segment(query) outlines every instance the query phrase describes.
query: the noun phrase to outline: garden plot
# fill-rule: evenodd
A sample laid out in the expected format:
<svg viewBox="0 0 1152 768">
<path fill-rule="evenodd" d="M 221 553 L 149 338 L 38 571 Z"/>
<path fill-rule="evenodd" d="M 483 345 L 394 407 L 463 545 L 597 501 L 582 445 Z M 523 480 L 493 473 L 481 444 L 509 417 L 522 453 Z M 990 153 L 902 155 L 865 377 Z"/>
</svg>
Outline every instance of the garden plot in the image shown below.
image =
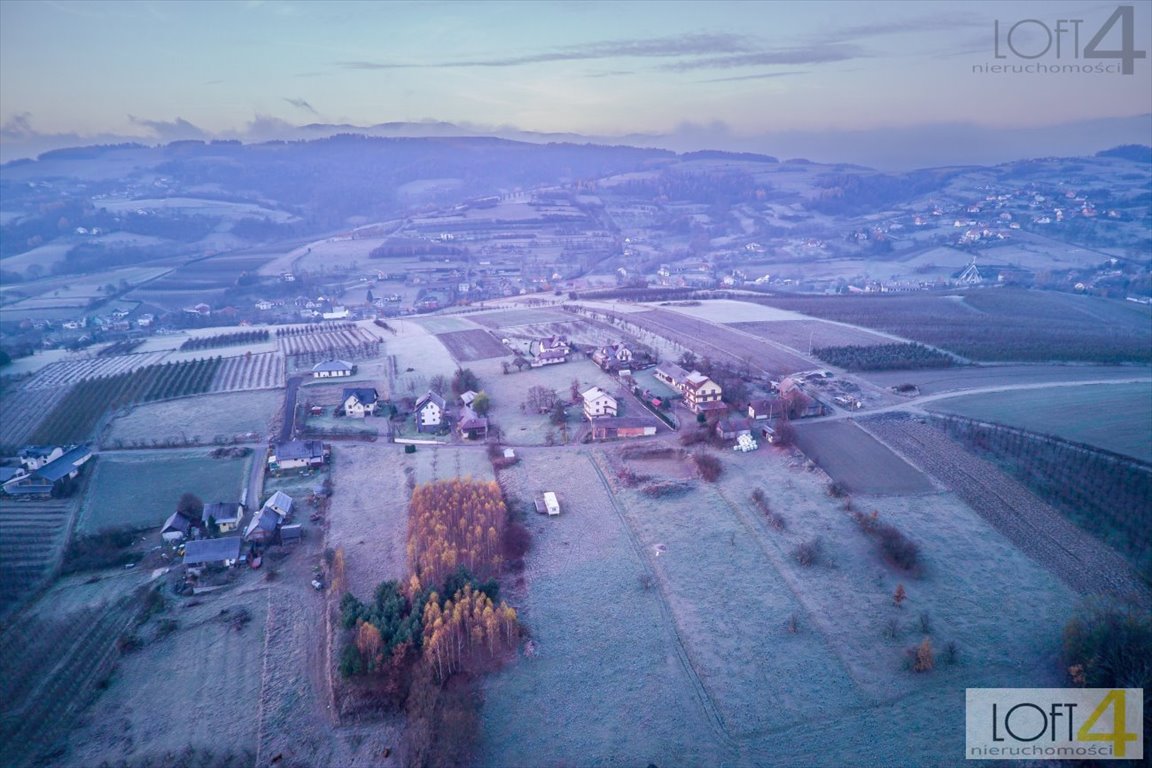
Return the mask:
<svg viewBox="0 0 1152 768">
<path fill-rule="evenodd" d="M 203 442 L 231 442 L 235 439 L 243 440 L 262 439 L 274 432 L 274 424 L 278 423 L 283 396 L 279 390 L 208 395 L 137 405 L 128 412 L 115 418 L 102 441 L 104 447 L 148 446 L 156 439 L 163 443 L 196 440 Z"/>
<path fill-rule="evenodd" d="M 403 329 L 387 343 L 387 353 L 394 362 L 394 377 L 390 377 L 390 396 L 394 398 L 406 396 L 418 397 L 425 392 L 432 377 L 442 375 L 450 379 L 458 366 L 454 359 L 437 337 L 410 323 L 404 323 Z"/>
<path fill-rule="evenodd" d="M 1152 381 L 1136 384 L 1091 385 L 996 392 L 951 398 L 934 402 L 929 407 L 933 410 L 1006 425 L 1087 444 L 1133 457 L 1146 462 L 1152 462 Z"/>
<path fill-rule="evenodd" d="M 812 423 L 793 422 L 797 444 L 804 452 L 849 493 L 870 494 L 911 494 L 931 492 L 936 490 L 928 477 L 851 421 L 841 420 Z"/>
<path fill-rule="evenodd" d="M 439 335 L 476 329 L 476 325 L 467 318 L 448 315 L 424 315 L 416 317 L 406 318 L 406 322 L 410 322 L 426 330 L 431 333 Z"/>
<path fill-rule="evenodd" d="M 525 584 L 512 595 L 523 625 L 531 632 L 530 650 L 498 673 L 484 677 L 478 765 L 498 767 L 523 764 L 529 754 L 534 765 L 563 765 L 575 762 L 584 765 L 719 765 L 732 762 L 737 750 L 722 738 L 688 664 L 657 588 L 645 589 L 640 581 L 648 566 L 613 508 L 611 497 L 590 460 L 584 454 L 526 449 L 520 452 L 521 464 L 500 473 L 518 508 L 530 508 L 532 496 L 544 489 L 557 492 L 563 513 L 557 518 L 528 517 L 534 540 L 523 576 Z"/>
<path fill-rule="evenodd" d="M 91 477 L 78 519 L 77 529 L 80 534 L 94 533 L 105 527 L 128 526 L 140 528 L 158 528 L 174 510 L 181 495 L 186 492 L 194 493 L 206 503 L 218 501 L 238 501 L 244 489 L 250 462 L 261 457 L 211 459 L 205 450 L 151 450 L 147 451 L 127 451 L 102 454 Z"/>
<path fill-rule="evenodd" d="M 506 347 L 487 330 L 473 329 L 436 334 L 438 338 L 458 362 L 463 363 L 486 359 L 508 357 L 511 351 Z"/>
</svg>

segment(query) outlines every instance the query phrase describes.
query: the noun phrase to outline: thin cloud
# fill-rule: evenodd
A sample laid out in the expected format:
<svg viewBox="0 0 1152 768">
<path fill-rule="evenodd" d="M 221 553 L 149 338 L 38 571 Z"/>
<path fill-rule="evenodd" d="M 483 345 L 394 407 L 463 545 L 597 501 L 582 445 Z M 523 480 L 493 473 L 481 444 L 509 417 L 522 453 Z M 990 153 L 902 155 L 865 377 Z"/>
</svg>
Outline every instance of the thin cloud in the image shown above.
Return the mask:
<svg viewBox="0 0 1152 768">
<path fill-rule="evenodd" d="M 669 58 L 685 56 L 712 56 L 720 54 L 748 53 L 758 50 L 755 41 L 747 35 L 720 33 L 694 33 L 662 38 L 605 41 L 514 56 L 428 62 L 394 62 L 348 61 L 338 63 L 342 68 L 358 70 L 384 70 L 397 69 L 486 67 L 499 68 L 555 62 L 596 60 L 611 58 Z"/>
<path fill-rule="evenodd" d="M 862 49 L 853 45 L 816 45 L 807 47 L 786 49 L 766 50 L 749 53 L 707 57 L 663 64 L 660 69 L 680 72 L 707 69 L 725 69 L 742 67 L 831 63 L 868 57 Z"/>
<path fill-rule="evenodd" d="M 169 141 L 193 139 L 204 140 L 210 138 L 209 134 L 183 118 L 177 117 L 171 121 L 161 121 L 138 118 L 132 115 L 128 115 L 129 120 L 134 124 L 150 129 L 161 141 Z"/>
<path fill-rule="evenodd" d="M 697 81 L 701 83 L 718 83 L 770 79 L 807 74 L 808 70 L 800 70 L 796 71 L 791 71 L 772 73 L 762 73 L 747 75 L 717 78 Z"/>
<path fill-rule="evenodd" d="M 299 109 L 310 113 L 314 115 L 319 116 L 318 112 L 309 102 L 302 98 L 293 98 L 285 97 L 283 100 L 289 104 Z"/>
</svg>

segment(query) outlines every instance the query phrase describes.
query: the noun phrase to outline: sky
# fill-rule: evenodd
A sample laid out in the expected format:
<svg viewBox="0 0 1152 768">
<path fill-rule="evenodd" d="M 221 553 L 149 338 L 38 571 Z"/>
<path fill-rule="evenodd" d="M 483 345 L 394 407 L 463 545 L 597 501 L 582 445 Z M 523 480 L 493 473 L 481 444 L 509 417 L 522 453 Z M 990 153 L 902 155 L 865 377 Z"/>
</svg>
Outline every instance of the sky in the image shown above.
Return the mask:
<svg viewBox="0 0 1152 768">
<path fill-rule="evenodd" d="M 762 136 L 849 136 L 856 132 L 913 132 L 939 125 L 982 135 L 1152 114 L 1152 0 L 1130 0 L 1130 25 L 1117 4 L 1087 1 L 913 2 L 902 0 L 783 2 L 645 2 L 640 0 L 541 2 L 285 2 L 257 0 L 179 2 L 72 0 L 0 0 L 0 144 L 7 156 L 55 137 L 58 143 L 88 143 L 123 137 L 156 142 L 182 138 L 268 138 L 309 122 L 364 126 L 392 122 L 445 121 L 481 129 L 500 127 L 605 137 L 639 134 L 687 137 L 690 143 L 751 140 Z M 1129 75 L 1121 58 L 1086 58 L 1090 40 L 1116 14 L 1096 53 L 1122 49 L 1125 26 L 1133 33 Z M 981 71 L 983 65 L 1066 67 L 1064 71 Z M 1068 68 L 1099 67 L 1114 71 L 1075 71 Z"/>
</svg>

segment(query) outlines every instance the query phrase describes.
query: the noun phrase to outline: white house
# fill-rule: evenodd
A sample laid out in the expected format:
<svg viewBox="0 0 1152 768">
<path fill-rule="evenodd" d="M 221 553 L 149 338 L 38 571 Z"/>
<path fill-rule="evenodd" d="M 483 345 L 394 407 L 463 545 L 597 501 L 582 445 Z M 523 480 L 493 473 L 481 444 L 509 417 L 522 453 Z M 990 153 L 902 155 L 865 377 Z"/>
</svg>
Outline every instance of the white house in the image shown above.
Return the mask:
<svg viewBox="0 0 1152 768">
<path fill-rule="evenodd" d="M 618 412 L 618 405 L 615 398 L 599 387 L 593 387 L 582 393 L 584 416 L 590 420 L 602 416 L 616 416 Z"/>
<path fill-rule="evenodd" d="M 375 388 L 344 388 L 342 398 L 342 408 L 347 416 L 355 418 L 362 418 L 375 413 L 378 403 L 378 394 Z"/>
<path fill-rule="evenodd" d="M 229 533 L 237 529 L 242 521 L 243 513 L 243 508 L 239 502 L 215 502 L 203 505 L 202 517 L 203 525 L 207 530 L 210 521 L 215 521 L 220 533 Z"/>
<path fill-rule="evenodd" d="M 722 391 L 721 387 L 704 374 L 694 371 L 684 380 L 683 388 L 684 400 L 689 409 L 696 413 L 700 413 L 712 410 L 723 410 L 725 406 L 721 403 Z"/>
<path fill-rule="evenodd" d="M 437 393 L 428 390 L 415 404 L 415 413 L 418 432 L 435 431 L 443 424 L 446 406 L 445 400 Z"/>
<path fill-rule="evenodd" d="M 342 360 L 330 360 L 315 364 L 312 368 L 312 374 L 314 378 L 324 378 L 345 377 L 352 376 L 356 371 L 356 365 Z"/>
<path fill-rule="evenodd" d="M 20 450 L 19 455 L 20 462 L 25 469 L 31 472 L 36 470 L 61 457 L 65 451 L 59 446 L 45 446 L 29 445 Z"/>
</svg>

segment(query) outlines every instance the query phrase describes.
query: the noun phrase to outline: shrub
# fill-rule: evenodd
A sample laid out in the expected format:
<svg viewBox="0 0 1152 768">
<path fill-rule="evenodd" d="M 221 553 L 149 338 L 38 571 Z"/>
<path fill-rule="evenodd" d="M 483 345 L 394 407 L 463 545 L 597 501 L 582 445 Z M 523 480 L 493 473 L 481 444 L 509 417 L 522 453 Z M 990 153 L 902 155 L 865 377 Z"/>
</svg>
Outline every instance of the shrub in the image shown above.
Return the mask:
<svg viewBox="0 0 1152 768">
<path fill-rule="evenodd" d="M 944 660 L 948 665 L 956 665 L 959 661 L 959 649 L 957 643 L 954 641 L 950 641 L 945 645 Z"/>
<path fill-rule="evenodd" d="M 823 545 L 821 539 L 818 537 L 809 541 L 803 542 L 794 549 L 793 554 L 798 563 L 802 566 L 807 567 L 819 564 L 822 558 Z"/>
<path fill-rule="evenodd" d="M 769 524 L 774 530 L 783 531 L 787 529 L 787 520 L 780 514 L 771 509 L 766 497 L 762 489 L 757 488 L 752 493 L 752 499 L 757 508 L 763 513 Z"/>
<path fill-rule="evenodd" d="M 504 531 L 503 540 L 503 547 L 505 559 L 509 561 L 521 560 L 531 548 L 532 538 L 531 534 L 527 527 L 518 522 L 511 522 Z"/>
<path fill-rule="evenodd" d="M 1094 604 L 1081 609 L 1066 625 L 1063 638 L 1063 661 L 1074 683 L 1091 687 L 1139 687 L 1147 690 L 1152 688 L 1152 656 L 1148 653 L 1152 645 L 1152 613 L 1135 606 L 1121 606 Z"/>
<path fill-rule="evenodd" d="M 930 637 L 925 637 L 919 645 L 912 651 L 913 655 L 913 671 L 919 673 L 931 671 L 934 667 L 934 653 Z"/>
<path fill-rule="evenodd" d="M 694 489 L 690 483 L 682 481 L 664 481 L 666 482 L 653 483 L 645 486 L 641 489 L 641 493 L 651 498 L 669 498 L 683 495 Z"/>
<path fill-rule="evenodd" d="M 906 571 L 911 571 L 919 565 L 919 545 L 909 539 L 900 531 L 889 524 L 879 524 L 878 533 L 882 551 L 887 558 L 900 568 Z"/>
<path fill-rule="evenodd" d="M 710 454 L 704 453 L 695 453 L 693 457 L 701 478 L 708 482 L 715 482 L 722 474 L 723 470 L 723 466 L 718 458 Z"/>
</svg>

